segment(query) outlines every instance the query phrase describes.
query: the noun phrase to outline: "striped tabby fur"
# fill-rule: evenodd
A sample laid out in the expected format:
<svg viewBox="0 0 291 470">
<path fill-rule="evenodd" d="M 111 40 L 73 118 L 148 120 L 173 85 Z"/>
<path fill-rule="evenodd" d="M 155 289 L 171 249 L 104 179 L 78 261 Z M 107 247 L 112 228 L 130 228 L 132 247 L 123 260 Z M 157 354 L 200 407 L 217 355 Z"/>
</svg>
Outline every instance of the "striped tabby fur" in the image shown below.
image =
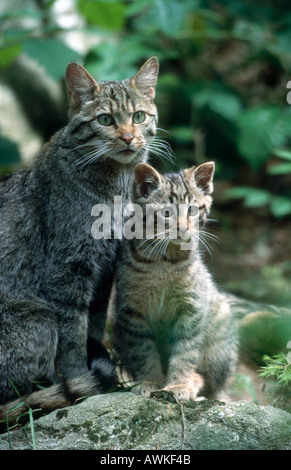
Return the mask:
<svg viewBox="0 0 291 470">
<path fill-rule="evenodd" d="M 149 149 L 160 151 L 153 143 L 157 122 L 157 112 L 154 103 L 155 87 L 158 71 L 157 57 L 152 57 L 145 63 L 134 77 L 120 81 L 96 82 L 82 66 L 74 63 L 68 65 L 66 77 L 71 106 L 69 124 L 50 139 L 30 166 L 12 175 L 0 184 L 0 368 L 0 404 L 4 404 L 20 395 L 25 395 L 26 404 L 33 402 L 39 408 L 52 409 L 71 402 L 70 396 L 76 397 L 108 390 L 108 383 L 112 385 L 115 375 L 109 362 L 106 368 L 102 357 L 99 367 L 95 360 L 89 372 L 88 365 L 92 359 L 87 352 L 88 337 L 100 342 L 103 335 L 108 302 L 120 240 L 95 240 L 91 234 L 92 219 L 91 212 L 94 205 L 102 202 L 112 207 L 114 195 L 122 196 L 125 205 L 130 199 L 135 164 L 146 161 Z M 40 391 L 30 399 L 27 395 L 33 391 L 32 381 L 43 377 L 63 382 L 45 391 Z M 0 406 L 0 419 L 5 419 L 9 404 L 4 408 Z M 12 414 L 21 413 L 21 407 L 17 407 Z M 68 398 L 60 396 L 65 389 Z"/>
<path fill-rule="evenodd" d="M 154 395 L 171 398 L 173 392 L 180 399 L 195 400 L 198 395 L 214 397 L 234 371 L 237 359 L 237 339 L 236 326 L 227 297 L 218 291 L 200 256 L 199 249 L 181 250 L 181 242 L 198 236 L 191 223 L 189 213 L 182 216 L 178 213 L 178 226 L 184 239 L 171 240 L 167 228 L 162 242 L 156 238 L 124 240 L 121 255 L 117 265 L 115 311 L 113 340 L 118 358 L 137 385 L 132 390 L 145 396 Z M 147 164 L 139 164 L 136 168 L 134 191 L 135 201 L 142 207 L 145 215 L 146 204 L 159 203 L 163 208 L 170 204 L 185 204 L 189 208 L 195 204 L 199 206 L 200 230 L 205 221 L 211 205 L 212 179 L 214 168 L 213 162 L 208 162 L 196 167 L 185 170 L 177 174 L 161 175 Z"/>
</svg>

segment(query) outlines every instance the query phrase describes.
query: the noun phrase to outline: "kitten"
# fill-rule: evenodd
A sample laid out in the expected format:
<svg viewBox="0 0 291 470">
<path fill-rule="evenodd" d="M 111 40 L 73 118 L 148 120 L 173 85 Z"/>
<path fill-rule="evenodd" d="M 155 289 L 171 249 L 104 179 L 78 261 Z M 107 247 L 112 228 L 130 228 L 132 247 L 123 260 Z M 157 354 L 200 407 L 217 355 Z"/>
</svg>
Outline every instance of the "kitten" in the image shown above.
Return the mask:
<svg viewBox="0 0 291 470">
<path fill-rule="evenodd" d="M 234 371 L 237 359 L 237 339 L 236 326 L 227 297 L 218 291 L 202 260 L 197 246 L 199 230 L 206 220 L 212 201 L 214 162 L 208 162 L 175 174 L 160 175 L 154 168 L 144 163 L 138 164 L 135 171 L 134 202 L 141 206 L 144 218 L 144 231 L 143 238 L 124 239 L 121 254 L 117 264 L 116 281 L 115 316 L 113 324 L 113 342 L 118 358 L 137 385 L 132 390 L 145 396 L 156 395 L 171 399 L 173 392 L 178 399 L 195 400 L 197 396 L 214 397 Z M 152 208 L 156 209 L 155 230 L 154 235 L 147 235 L 146 222 Z M 158 230 L 162 219 L 165 223 L 164 233 Z M 178 233 L 175 238 L 173 228 L 177 222 Z"/>
<path fill-rule="evenodd" d="M 65 380 L 64 384 L 52 387 L 44 393 L 25 398 L 27 404 L 33 403 L 51 409 L 74 402 L 76 397 L 108 390 L 115 381 L 113 367 L 106 358 L 93 362 L 87 355 L 87 342 L 89 337 L 89 352 L 95 350 L 91 340 L 101 342 L 104 329 L 107 307 L 120 240 L 96 240 L 91 236 L 92 207 L 99 202 L 112 206 L 114 195 L 121 195 L 125 205 L 130 199 L 135 164 L 145 161 L 156 131 L 157 111 L 154 103 L 155 89 L 158 71 L 158 59 L 152 56 L 133 77 L 120 81 L 96 82 L 82 66 L 72 63 L 67 66 L 66 79 L 71 104 L 68 124 L 50 139 L 30 166 L 14 174 L 0 184 L 0 355 L 0 403 L 6 403 L 17 396 L 32 393 L 32 381 L 42 377 Z M 0 407 L 0 419 L 4 417 L 10 406 Z M 88 373 L 88 363 L 93 370 Z"/>
</svg>

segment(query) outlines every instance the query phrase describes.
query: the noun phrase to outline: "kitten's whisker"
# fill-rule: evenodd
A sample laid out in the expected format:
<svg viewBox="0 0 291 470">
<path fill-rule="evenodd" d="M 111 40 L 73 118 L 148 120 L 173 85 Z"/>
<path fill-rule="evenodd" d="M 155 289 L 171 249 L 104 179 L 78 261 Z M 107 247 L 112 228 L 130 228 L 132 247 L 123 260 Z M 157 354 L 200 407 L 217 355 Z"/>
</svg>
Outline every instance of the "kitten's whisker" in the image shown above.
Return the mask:
<svg viewBox="0 0 291 470">
<path fill-rule="evenodd" d="M 218 222 L 218 219 L 207 218 L 207 223 L 209 221 Z"/>
<path fill-rule="evenodd" d="M 164 241 L 162 245 L 161 254 L 160 260 L 161 259 L 165 256 L 168 246 L 168 245 L 170 241 L 170 237 L 168 236 L 167 236 Z"/>
<path fill-rule="evenodd" d="M 159 232 L 161 233 L 156 233 L 152 234 L 149 236 L 145 237 L 145 239 L 140 243 L 139 247 L 140 247 L 149 240 L 150 240 L 154 239 L 160 235 L 165 234 L 165 232 Z"/>
<path fill-rule="evenodd" d="M 169 236 L 167 239 L 167 242 L 164 248 L 163 256 L 165 256 L 169 245 L 171 240 Z"/>
<path fill-rule="evenodd" d="M 211 250 L 212 248 L 203 238 L 199 237 L 199 242 L 201 242 L 206 249 L 212 259 L 212 256 L 213 258 Z"/>
<path fill-rule="evenodd" d="M 149 259 L 151 256 L 151 255 L 154 251 L 161 243 L 162 241 L 163 243 L 164 239 L 158 239 L 153 241 L 157 242 L 154 245 L 147 258 L 148 261 Z"/>
<path fill-rule="evenodd" d="M 166 238 L 162 239 L 161 239 L 159 244 L 157 244 L 157 253 L 155 255 L 158 260 L 160 253 L 161 255 L 161 252 L 163 245 L 165 242 Z M 160 260 L 162 257 L 163 256 L 160 256 Z"/>
<path fill-rule="evenodd" d="M 216 235 L 203 230 L 201 230 L 199 231 L 202 236 L 207 237 L 219 244 L 221 244 L 221 241 L 217 235 L 216 237 Z"/>
<path fill-rule="evenodd" d="M 154 244 L 154 245 L 147 257 L 147 260 L 149 260 L 151 254 L 153 249 L 155 248 L 155 245 L 158 241 L 156 239 L 151 243 L 150 247 L 151 246 Z M 149 248 L 148 246 L 147 248 Z M 145 251 L 147 251 L 146 249 Z"/>
<path fill-rule="evenodd" d="M 155 234 L 155 238 L 151 241 L 151 243 L 149 243 L 149 245 L 144 248 L 144 252 L 145 251 L 149 250 L 154 243 L 160 241 L 160 240 L 164 240 L 164 238 L 156 238 L 159 234 Z M 163 232 L 159 233 L 162 234 L 163 234 Z"/>
<path fill-rule="evenodd" d="M 152 246 L 153 245 L 159 240 L 156 239 L 152 240 L 152 241 L 149 245 L 144 248 L 144 250 L 145 252 L 149 250 Z"/>
</svg>

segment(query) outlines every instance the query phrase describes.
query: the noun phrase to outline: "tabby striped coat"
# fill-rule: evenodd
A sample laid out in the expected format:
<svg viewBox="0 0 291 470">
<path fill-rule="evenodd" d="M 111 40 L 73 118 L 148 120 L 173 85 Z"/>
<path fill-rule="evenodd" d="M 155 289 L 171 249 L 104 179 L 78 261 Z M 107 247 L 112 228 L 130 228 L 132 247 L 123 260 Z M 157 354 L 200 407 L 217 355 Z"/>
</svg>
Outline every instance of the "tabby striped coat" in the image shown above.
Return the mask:
<svg viewBox="0 0 291 470">
<path fill-rule="evenodd" d="M 42 377 L 67 380 L 64 387 L 53 387 L 43 397 L 48 408 L 73 401 L 80 395 L 96 393 L 112 386 L 114 374 L 111 366 L 105 367 L 103 358 L 100 368 L 86 375 L 91 362 L 87 355 L 88 335 L 98 341 L 102 339 L 110 290 L 120 241 L 113 239 L 95 240 L 91 234 L 92 219 L 91 210 L 99 202 L 112 207 L 114 195 L 122 196 L 125 203 L 129 200 L 135 165 L 146 160 L 156 130 L 157 114 L 154 99 L 158 68 L 157 57 L 151 57 L 133 78 L 112 82 L 96 82 L 82 66 L 74 63 L 68 65 L 66 77 L 71 106 L 69 123 L 47 142 L 32 164 L 8 178 L 0 184 L 0 340 L 0 403 L 5 403 L 19 394 L 31 393 L 32 381 Z M 37 398 L 31 398 L 42 406 L 42 393 L 38 392 Z M 102 389 L 102 381 L 105 375 L 109 375 Z M 0 419 L 5 410 L 0 407 Z M 59 396 L 66 392 L 65 400 Z M 26 396 L 26 404 L 31 400 Z"/>
<path fill-rule="evenodd" d="M 134 189 L 135 200 L 143 209 L 145 215 L 146 208 L 153 204 L 165 214 L 166 222 L 163 240 L 153 237 L 123 241 L 122 252 L 117 266 L 116 279 L 116 296 L 114 308 L 115 313 L 113 333 L 113 341 L 118 358 L 132 378 L 135 385 L 133 391 L 148 396 L 155 394 L 170 398 L 173 392 L 180 399 L 195 399 L 199 395 L 214 397 L 234 371 L 237 358 L 237 341 L 236 326 L 227 297 L 218 291 L 201 258 L 199 250 L 195 243 L 191 249 L 181 249 L 183 243 L 198 240 L 199 232 L 197 226 L 191 219 L 194 206 L 200 231 L 211 206 L 212 178 L 214 166 L 212 161 L 176 174 L 161 175 L 147 164 L 137 164 Z M 173 205 L 189 209 L 177 212 L 178 237 L 171 239 L 169 225 L 171 216 L 169 206 Z"/>
</svg>

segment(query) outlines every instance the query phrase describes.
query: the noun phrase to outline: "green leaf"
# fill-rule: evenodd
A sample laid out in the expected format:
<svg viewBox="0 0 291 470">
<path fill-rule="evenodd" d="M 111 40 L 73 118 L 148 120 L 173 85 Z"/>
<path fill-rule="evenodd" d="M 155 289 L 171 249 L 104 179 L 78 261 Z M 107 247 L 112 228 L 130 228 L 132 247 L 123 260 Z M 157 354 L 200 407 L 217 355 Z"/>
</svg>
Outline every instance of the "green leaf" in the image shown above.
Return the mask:
<svg viewBox="0 0 291 470">
<path fill-rule="evenodd" d="M 4 68 L 8 67 L 21 52 L 21 45 L 14 45 L 1 50 L 0 51 L 0 68 Z"/>
<path fill-rule="evenodd" d="M 171 37 L 173 34 L 181 29 L 184 20 L 185 8 L 182 2 L 178 2 L 175 0 L 155 0 L 153 13 L 157 20 L 158 18 L 158 23 L 160 30 Z"/>
<path fill-rule="evenodd" d="M 23 51 L 33 59 L 47 71 L 47 73 L 57 80 L 64 76 L 65 70 L 68 63 L 73 61 L 77 61 L 81 58 L 78 53 L 67 46 L 60 40 L 53 38 L 47 39 L 33 39 L 25 42 L 23 46 Z"/>
<path fill-rule="evenodd" d="M 242 113 L 238 120 L 238 125 L 240 132 L 238 142 L 238 148 L 240 153 L 250 164 L 254 169 L 258 168 L 266 161 L 273 151 L 274 148 L 279 147 L 285 144 L 287 138 L 291 136 L 291 113 L 286 108 L 282 108 L 275 106 L 266 106 L 249 109 Z"/>
<path fill-rule="evenodd" d="M 171 127 L 170 133 L 171 137 L 178 140 L 186 142 L 193 142 L 194 135 L 193 134 L 193 130 L 191 127 L 181 126 Z"/>
<path fill-rule="evenodd" d="M 234 94 L 226 90 L 221 90 L 214 87 L 211 87 L 203 89 L 198 89 L 193 95 L 193 106 L 199 108 L 208 107 L 214 112 L 229 120 L 237 119 L 241 111 L 242 106 L 240 98 Z"/>
<path fill-rule="evenodd" d="M 245 197 L 244 201 L 244 205 L 249 208 L 254 207 L 260 207 L 265 205 L 269 203 L 271 195 L 268 191 L 257 189 L 251 189 Z"/>
<path fill-rule="evenodd" d="M 267 169 L 267 172 L 270 174 L 274 175 L 287 174 L 291 173 L 291 162 L 289 163 L 284 163 L 272 166 Z"/>
<path fill-rule="evenodd" d="M 266 205 L 270 202 L 271 195 L 268 191 L 261 189 L 254 188 L 250 187 L 239 186 L 230 189 L 225 192 L 225 197 L 229 198 L 233 198 L 242 199 L 245 207 L 258 207 Z"/>
<path fill-rule="evenodd" d="M 134 76 L 139 67 L 137 64 L 141 63 L 151 56 L 155 54 L 156 50 L 148 46 L 142 44 L 139 36 L 135 35 L 133 37 L 129 36 L 122 38 L 116 38 L 110 41 L 103 41 L 91 49 L 85 61 L 85 66 L 89 73 L 93 75 L 98 80 L 119 80 L 129 77 Z M 122 56 L 122 61 L 119 60 Z"/>
<path fill-rule="evenodd" d="M 152 6 L 155 1 L 156 0 L 138 0 L 140 1 L 136 1 L 129 4 L 126 11 L 126 16 L 130 17 L 133 16 L 143 13 L 147 8 Z"/>
<path fill-rule="evenodd" d="M 124 27 L 126 7 L 123 3 L 117 1 L 111 0 L 79 0 L 77 4 L 80 12 L 84 17 L 88 23 L 110 30 L 119 31 Z"/>
<path fill-rule="evenodd" d="M 290 199 L 286 197 L 281 197 L 277 196 L 279 197 L 272 197 L 270 205 L 270 209 L 271 211 L 274 216 L 279 218 L 291 214 L 291 199 Z"/>
<path fill-rule="evenodd" d="M 225 197 L 230 198 L 239 198 L 237 199 L 243 198 L 247 195 L 252 188 L 251 188 L 247 186 L 238 186 L 234 187 L 225 191 Z"/>
<path fill-rule="evenodd" d="M 188 19 L 192 12 L 197 9 L 198 0 L 185 0 L 181 1 L 173 0 L 142 0 L 138 2 L 136 0 L 128 7 L 127 14 L 132 17 L 134 25 L 136 31 L 140 31 L 147 35 L 161 33 L 170 38 L 175 38 L 180 37 L 180 34 L 184 27 L 186 18 Z"/>
<path fill-rule="evenodd" d="M 289 160 L 291 161 L 291 152 L 290 150 L 282 149 L 276 149 L 273 151 L 274 155 L 275 155 L 279 157 L 284 159 Z"/>
</svg>

